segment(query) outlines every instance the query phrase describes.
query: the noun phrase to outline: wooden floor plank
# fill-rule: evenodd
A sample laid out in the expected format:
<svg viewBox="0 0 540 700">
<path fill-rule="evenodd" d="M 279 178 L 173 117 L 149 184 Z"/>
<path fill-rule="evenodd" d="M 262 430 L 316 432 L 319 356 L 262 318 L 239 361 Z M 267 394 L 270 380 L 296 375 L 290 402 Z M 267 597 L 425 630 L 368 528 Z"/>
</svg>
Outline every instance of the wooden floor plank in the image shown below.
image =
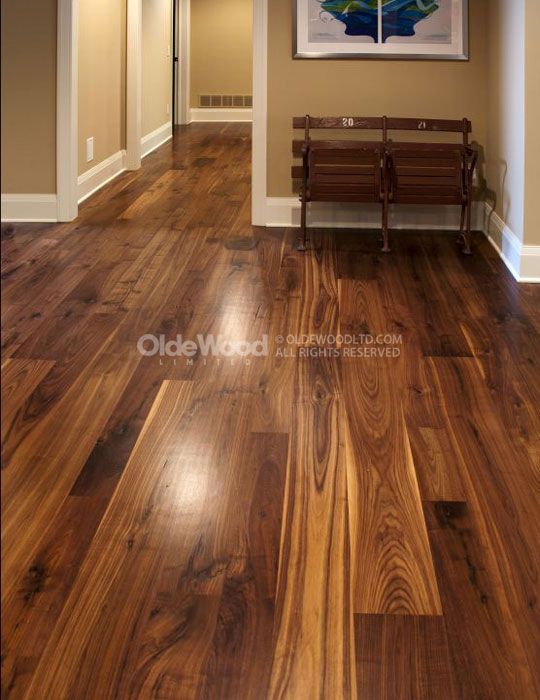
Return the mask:
<svg viewBox="0 0 540 700">
<path fill-rule="evenodd" d="M 6 441 L 16 419 L 17 412 L 55 364 L 54 361 L 44 360 L 28 360 L 8 359 L 2 365 L 2 443 Z"/>
<path fill-rule="evenodd" d="M 500 586 L 504 593 L 501 607 L 507 605 L 528 662 L 521 685 L 535 684 L 537 693 L 540 688 L 540 678 L 537 661 L 540 656 L 540 616 L 537 609 L 540 564 L 537 553 L 540 549 L 540 532 L 538 522 L 534 515 L 539 501 L 537 472 L 526 451 L 517 444 L 507 441 L 505 428 L 484 384 L 473 359 L 436 359 L 432 360 L 440 387 L 445 386 L 445 416 L 454 446 L 460 450 L 466 468 L 462 478 L 468 503 L 478 522 L 493 569 L 492 577 L 500 576 Z M 508 622 L 508 633 L 512 632 L 512 625 Z"/>
<path fill-rule="evenodd" d="M 358 698 L 375 698 L 379 700 L 432 700 L 437 697 L 446 700 L 457 700 L 464 696 L 458 695 L 446 633 L 445 623 L 443 617 L 391 615 L 375 615 L 362 614 L 355 615 Z"/>
<path fill-rule="evenodd" d="M 119 663 L 127 653 L 126 644 L 149 612 L 148 607 L 162 557 L 156 544 L 165 536 L 177 482 L 169 483 L 170 475 L 165 467 L 178 455 L 178 425 L 184 416 L 193 389 L 190 383 L 165 382 L 152 408 L 114 498 L 97 533 L 68 601 L 56 625 L 35 676 L 40 679 L 39 688 L 31 686 L 27 694 L 30 698 L 39 692 L 49 697 L 90 697 L 97 693 L 105 697 L 115 697 L 122 677 L 123 663 Z M 97 674 L 84 664 L 84 657 L 97 656 L 101 661 Z M 125 632 L 124 638 L 116 640 L 111 634 L 116 625 L 109 624 L 113 615 Z"/>
<path fill-rule="evenodd" d="M 441 592 L 449 641 L 457 683 L 458 697 L 470 700 L 485 700 L 499 697 L 532 700 L 537 697 L 532 674 L 520 639 L 495 569 L 486 558 L 483 549 L 484 540 L 466 503 L 426 503 L 426 511 Z"/>
<path fill-rule="evenodd" d="M 79 384 L 75 384 L 46 416 L 35 427 L 17 447 L 11 456 L 7 467 L 2 471 L 3 526 L 2 541 L 4 549 L 3 570 L 4 582 L 2 594 L 6 595 L 21 577 L 29 563 L 47 527 L 70 491 L 79 473 L 135 368 L 139 358 L 123 359 L 106 372 L 92 374 L 88 377 L 84 376 Z M 63 431 L 63 426 L 69 421 L 71 425 L 71 431 Z M 24 493 L 24 499 L 15 497 L 19 493 Z"/>
<path fill-rule="evenodd" d="M 239 560 L 235 571 L 225 579 L 211 651 L 203 671 L 199 691 L 200 697 L 223 698 L 241 697 L 254 700 L 268 696 L 273 651 L 274 603 L 276 591 L 283 497 L 288 445 L 288 435 L 252 433 L 246 442 L 246 449 L 241 468 L 236 474 L 237 483 L 232 495 L 229 517 L 223 531 L 223 538 L 233 544 Z"/>
<path fill-rule="evenodd" d="M 465 500 L 460 474 L 462 470 L 459 465 L 462 457 L 452 446 L 449 436 L 443 428 L 413 428 L 408 428 L 408 433 L 411 444 L 412 454 L 422 499 L 429 501 L 461 501 Z"/>
<path fill-rule="evenodd" d="M 284 509 L 279 578 L 277 591 L 276 642 L 269 697 L 273 698 L 296 697 L 356 697 L 354 662 L 353 618 L 350 603 L 350 586 L 349 531 L 347 505 L 347 463 L 353 459 L 335 368 L 332 363 L 304 360 L 298 363 L 296 386 L 297 402 L 293 409 L 290 450 L 287 471 L 287 491 Z"/>
<path fill-rule="evenodd" d="M 343 359 L 343 392 L 352 440 L 357 457 L 348 470 L 349 509 L 353 550 L 353 596 L 355 612 L 380 614 L 441 615 L 442 611 L 423 515 L 419 489 L 399 392 L 394 390 L 392 379 L 392 358 L 367 357 Z M 385 331 L 377 281 L 340 280 L 340 313 L 343 319 L 342 334 L 362 327 L 375 336 Z"/>
</svg>

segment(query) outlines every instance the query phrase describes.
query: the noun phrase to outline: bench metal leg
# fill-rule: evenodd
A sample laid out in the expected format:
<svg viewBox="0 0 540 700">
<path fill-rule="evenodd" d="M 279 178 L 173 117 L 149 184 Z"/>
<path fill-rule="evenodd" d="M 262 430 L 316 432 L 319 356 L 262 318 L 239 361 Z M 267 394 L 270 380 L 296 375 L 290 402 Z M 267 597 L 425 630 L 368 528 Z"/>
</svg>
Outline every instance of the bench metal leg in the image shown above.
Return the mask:
<svg viewBox="0 0 540 700">
<path fill-rule="evenodd" d="M 307 203 L 306 198 L 304 192 L 301 197 L 301 230 L 300 232 L 301 236 L 297 244 L 297 250 L 301 251 L 305 251 L 307 248 Z"/>
<path fill-rule="evenodd" d="M 472 202 L 470 199 L 466 208 L 466 230 L 463 237 L 464 241 L 464 247 L 463 251 L 467 256 L 472 254 L 471 244 L 472 240 L 471 228 L 472 206 Z"/>
<path fill-rule="evenodd" d="M 463 252 L 468 255 L 472 254 L 471 245 L 471 215 L 472 203 L 467 204 L 463 204 L 461 208 L 460 233 L 456 241 L 463 244 Z"/>
<path fill-rule="evenodd" d="M 388 212 L 389 206 L 387 200 L 385 199 L 382 205 L 382 225 L 383 243 L 382 252 L 390 252 L 389 240 L 388 221 Z"/>
<path fill-rule="evenodd" d="M 463 240 L 466 222 L 466 217 L 467 205 L 464 203 L 461 207 L 460 231 L 460 236 L 459 234 L 458 241 L 459 241 Z"/>
</svg>

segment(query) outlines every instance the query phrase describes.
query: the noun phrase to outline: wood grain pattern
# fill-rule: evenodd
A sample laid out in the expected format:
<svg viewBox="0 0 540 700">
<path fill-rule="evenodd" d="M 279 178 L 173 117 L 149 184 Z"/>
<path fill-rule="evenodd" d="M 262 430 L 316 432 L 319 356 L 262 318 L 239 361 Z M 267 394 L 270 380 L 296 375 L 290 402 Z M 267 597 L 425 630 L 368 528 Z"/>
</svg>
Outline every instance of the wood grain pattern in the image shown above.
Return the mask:
<svg viewBox="0 0 540 700">
<path fill-rule="evenodd" d="M 534 700 L 540 696 L 539 550 L 540 438 L 538 365 L 540 288 L 515 283 L 487 241 L 478 241 L 476 256 L 463 259 L 451 234 L 400 232 L 392 256 L 382 256 L 375 236 L 352 230 L 314 230 L 309 253 L 295 251 L 296 231 L 250 227 L 250 127 L 240 124 L 196 124 L 175 129 L 175 138 L 147 157 L 140 171 L 124 173 L 82 205 L 79 218 L 68 224 L 2 224 L 3 490 L 3 571 L 2 696 L 10 700 L 78 698 L 165 700 L 216 698 L 364 698 Z M 268 335 L 269 354 L 246 363 L 220 358 L 141 357 L 135 345 L 147 333 L 189 339 L 209 333 L 253 341 Z M 342 333 L 400 335 L 399 356 L 345 357 L 346 343 L 325 336 Z"/>
<path fill-rule="evenodd" d="M 42 360 L 26 360 L 8 359 L 2 365 L 2 417 L 1 422 L 2 444 L 8 439 L 9 433 L 17 419 L 17 414 L 24 403 L 44 378 L 54 365 L 54 361 Z"/>
<path fill-rule="evenodd" d="M 444 428 L 409 428 L 408 432 L 421 495 L 424 501 L 464 501 L 464 493 L 460 475 L 462 468 L 460 467 L 461 455 L 452 446 L 450 439 Z"/>
<path fill-rule="evenodd" d="M 355 697 L 353 622 L 350 598 L 349 528 L 346 496 L 347 490 L 347 464 L 354 459 L 341 400 L 335 363 L 321 361 L 299 360 L 296 381 L 297 401 L 293 409 L 290 451 L 287 469 L 287 494 L 284 509 L 284 520 L 277 594 L 276 641 L 269 698 L 298 697 Z"/>
<path fill-rule="evenodd" d="M 457 684 L 459 698 L 535 698 L 534 680 L 527 662 L 526 655 L 513 620 L 495 567 L 484 554 L 480 532 L 465 503 L 449 503 L 440 502 L 426 504 L 432 546 L 439 578 Z"/>
<path fill-rule="evenodd" d="M 355 615 L 358 694 L 359 698 L 375 698 L 382 700 L 430 700 L 437 698 L 456 700 L 460 697 L 454 684 L 454 673 L 443 617 L 392 615 Z"/>
<path fill-rule="evenodd" d="M 402 410 L 392 399 L 391 361 L 368 357 L 343 360 L 344 397 L 353 442 L 357 456 L 357 465 L 350 463 L 348 471 L 350 498 L 349 508 L 353 551 L 355 612 L 421 615 L 440 615 L 442 611 L 423 516 L 420 496 L 414 464 Z M 374 338 L 384 328 L 377 283 L 340 280 L 340 298 L 343 324 L 342 333 L 367 329 Z"/>
</svg>

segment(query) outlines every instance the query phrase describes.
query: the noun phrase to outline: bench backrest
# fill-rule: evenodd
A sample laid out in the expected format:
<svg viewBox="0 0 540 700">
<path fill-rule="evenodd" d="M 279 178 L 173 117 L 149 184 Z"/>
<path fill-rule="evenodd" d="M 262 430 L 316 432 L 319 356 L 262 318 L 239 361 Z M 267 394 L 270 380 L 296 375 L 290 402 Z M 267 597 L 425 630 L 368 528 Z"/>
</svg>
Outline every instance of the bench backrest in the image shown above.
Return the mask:
<svg viewBox="0 0 540 700">
<path fill-rule="evenodd" d="M 318 201 L 349 201 L 368 202 L 379 201 L 382 196 L 382 175 L 381 170 L 382 144 L 369 144 L 353 141 L 347 142 L 347 147 L 341 147 L 344 142 L 323 141 L 315 143 L 309 152 L 310 191 L 312 198 Z"/>
<path fill-rule="evenodd" d="M 445 203 L 454 203 L 459 201 L 467 186 L 465 162 L 467 147 L 460 144 L 435 144 L 401 143 L 390 142 L 386 147 L 387 163 L 389 167 L 390 179 L 388 183 L 391 199 L 402 202 Z"/>
<path fill-rule="evenodd" d="M 308 171 L 311 199 L 369 201 L 378 197 L 383 188 L 387 187 L 394 201 L 455 203 L 459 201 L 470 188 L 470 180 L 477 158 L 468 141 L 473 127 L 468 119 L 456 120 L 374 117 L 293 117 L 293 129 L 304 129 L 304 139 L 293 140 L 293 156 L 306 158 L 304 166 L 292 166 L 293 179 L 306 178 Z M 458 133 L 462 135 L 462 143 L 402 143 L 393 141 L 388 135 L 393 131 L 408 131 L 434 133 Z M 326 140 L 311 140 L 311 130 L 378 130 L 382 133 L 380 141 Z M 385 173 L 381 175 L 381 165 Z"/>
<path fill-rule="evenodd" d="M 381 130 L 382 140 L 386 142 L 388 138 L 388 131 L 394 130 L 405 131 L 455 133 L 461 133 L 463 138 L 463 145 L 467 146 L 472 128 L 471 122 L 466 118 L 459 120 L 427 119 L 379 117 L 352 117 L 348 116 L 326 117 L 313 117 L 307 114 L 305 117 L 293 117 L 293 129 L 303 129 L 305 133 L 305 141 L 310 140 L 310 131 L 315 129 L 366 130 Z"/>
</svg>

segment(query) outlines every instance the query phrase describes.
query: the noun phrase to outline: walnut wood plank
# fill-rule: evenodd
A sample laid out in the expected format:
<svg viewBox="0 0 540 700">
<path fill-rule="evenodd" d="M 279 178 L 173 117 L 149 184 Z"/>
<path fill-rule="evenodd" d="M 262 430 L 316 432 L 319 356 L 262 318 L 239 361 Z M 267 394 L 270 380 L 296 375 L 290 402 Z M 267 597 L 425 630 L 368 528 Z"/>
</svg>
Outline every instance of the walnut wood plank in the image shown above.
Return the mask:
<svg viewBox="0 0 540 700">
<path fill-rule="evenodd" d="M 466 469 L 462 476 L 468 502 L 478 521 L 491 563 L 494 578 L 500 577 L 500 587 L 503 592 L 499 604 L 513 622 L 521 643 L 511 642 L 518 649 L 523 649 L 528 661 L 519 665 L 522 687 L 540 687 L 540 676 L 536 662 L 540 655 L 540 618 L 537 611 L 539 558 L 540 531 L 537 519 L 532 516 L 538 502 L 538 488 L 537 471 L 527 452 L 504 438 L 506 431 L 491 398 L 482 383 L 474 360 L 454 358 L 450 359 L 437 358 L 430 361 L 435 365 L 437 382 L 444 387 L 444 407 L 449 433 L 456 448 L 460 450 Z M 506 626 L 505 633 L 513 633 L 511 624 Z"/>
<path fill-rule="evenodd" d="M 118 399 L 134 370 L 139 358 L 125 359 L 113 366 L 113 371 L 93 374 L 85 380 L 82 386 L 76 383 L 15 450 L 2 474 L 3 522 L 2 541 L 4 549 L 3 570 L 3 596 L 7 595 L 29 563 L 47 526 L 69 492 Z M 69 419 L 72 423 L 73 429 L 66 435 L 61 428 Z M 24 499 L 14 497 L 19 492 L 24 492 Z"/>
<path fill-rule="evenodd" d="M 232 501 L 228 510 L 231 515 L 224 529 L 223 538 L 236 543 L 237 556 L 245 558 L 225 580 L 211 652 L 201 676 L 200 696 L 216 698 L 244 697 L 255 700 L 268 695 L 273 652 L 274 602 L 276 591 L 283 497 L 288 445 L 288 435 L 252 433 L 246 441 L 246 451 L 237 475 L 237 483 L 232 495 Z"/>
<path fill-rule="evenodd" d="M 461 456 L 453 447 L 446 431 L 441 428 L 413 428 L 408 428 L 408 433 L 411 444 L 412 453 L 418 479 L 421 496 L 423 500 L 432 501 L 463 501 L 465 497 L 460 474 L 463 468 L 460 464 Z"/>
<path fill-rule="evenodd" d="M 422 510 L 421 500 L 414 464 L 399 397 L 393 390 L 391 359 L 362 358 L 343 360 L 343 392 L 357 464 L 351 463 L 348 472 L 349 510 L 354 578 L 353 585 L 354 612 L 422 615 L 441 615 L 442 611 Z M 367 328 L 374 336 L 384 331 L 384 319 L 377 282 L 359 282 L 340 279 L 340 308 L 344 323 L 343 332 L 356 324 Z"/>
<path fill-rule="evenodd" d="M 353 621 L 350 600 L 349 530 L 347 508 L 347 464 L 354 459 L 350 442 L 334 363 L 308 360 L 299 361 L 296 382 L 298 399 L 293 409 L 290 449 L 287 471 L 287 491 L 285 503 L 277 595 L 275 652 L 269 694 L 271 698 L 296 697 L 355 697 Z"/>
<path fill-rule="evenodd" d="M 437 698 L 456 700 L 464 696 L 458 694 L 446 632 L 445 622 L 442 617 L 392 615 L 373 615 L 361 614 L 355 616 L 358 697 L 382 700 L 430 700 Z"/>
<path fill-rule="evenodd" d="M 8 359 L 2 365 L 2 442 L 6 441 L 15 421 L 17 413 L 28 397 L 45 377 L 54 365 L 54 361 L 42 360 L 26 360 Z"/>
<path fill-rule="evenodd" d="M 437 503 L 426 503 L 426 513 L 429 524 L 430 538 L 436 564 L 459 697 L 468 699 L 509 698 L 533 700 L 536 696 L 534 678 L 505 597 L 490 555 L 486 556 L 478 524 L 466 503 Z"/>
<path fill-rule="evenodd" d="M 178 428 L 191 398 L 192 387 L 190 382 L 165 382 L 148 417 L 110 508 L 95 537 L 92 546 L 36 672 L 40 689 L 31 686 L 27 694 L 31 696 L 39 692 L 51 697 L 90 696 L 99 688 L 103 697 L 114 697 L 122 680 L 123 664 L 118 662 L 128 651 L 126 644 L 139 626 L 151 612 L 150 604 L 162 556 L 154 544 L 165 534 L 179 481 L 172 483 L 169 491 L 167 463 L 178 458 Z M 123 628 L 131 631 L 120 645 L 111 638 L 110 615 L 114 615 Z M 99 673 L 90 672 L 83 659 L 96 654 L 101 660 Z"/>
</svg>

